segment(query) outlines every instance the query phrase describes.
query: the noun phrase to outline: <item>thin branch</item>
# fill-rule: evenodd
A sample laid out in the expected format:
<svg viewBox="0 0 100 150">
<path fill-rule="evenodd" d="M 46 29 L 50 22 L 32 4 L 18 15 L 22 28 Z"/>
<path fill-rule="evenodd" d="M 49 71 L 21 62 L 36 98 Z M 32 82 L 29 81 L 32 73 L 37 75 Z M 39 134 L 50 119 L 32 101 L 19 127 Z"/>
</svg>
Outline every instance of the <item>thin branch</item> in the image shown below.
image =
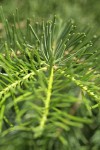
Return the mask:
<svg viewBox="0 0 100 150">
<path fill-rule="evenodd" d="M 50 106 L 50 101 L 52 90 L 53 80 L 54 68 L 52 67 L 50 76 L 49 81 L 47 93 L 47 96 L 45 102 L 45 106 L 44 111 L 40 124 L 40 129 L 42 129 L 43 130 L 46 122 L 47 120 L 48 115 Z"/>
<path fill-rule="evenodd" d="M 4 94 L 11 89 L 14 88 L 19 84 L 32 76 L 35 75 L 35 72 L 32 72 L 26 75 L 21 79 L 16 81 L 13 83 L 9 85 L 0 92 L 0 96 L 1 98 L 3 94 Z M 41 70 L 46 70 L 48 68 L 44 67 L 36 71 L 39 72 Z M 0 105 L 2 102 L 1 100 Z"/>
</svg>

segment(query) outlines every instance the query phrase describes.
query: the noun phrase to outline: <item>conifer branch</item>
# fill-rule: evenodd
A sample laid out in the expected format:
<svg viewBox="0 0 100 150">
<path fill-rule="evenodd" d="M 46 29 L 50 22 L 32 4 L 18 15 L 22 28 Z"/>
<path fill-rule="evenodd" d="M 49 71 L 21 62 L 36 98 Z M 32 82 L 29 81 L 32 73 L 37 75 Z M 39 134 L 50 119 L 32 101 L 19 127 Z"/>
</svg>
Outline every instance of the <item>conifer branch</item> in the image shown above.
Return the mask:
<svg viewBox="0 0 100 150">
<path fill-rule="evenodd" d="M 43 110 L 43 114 L 42 118 L 40 122 L 40 126 L 41 130 L 43 130 L 46 123 L 49 112 L 50 107 L 50 103 L 52 91 L 53 82 L 54 70 L 52 66 L 50 73 L 49 81 L 48 82 L 48 86 L 47 93 L 46 100 L 44 100 L 45 106 Z"/>
</svg>

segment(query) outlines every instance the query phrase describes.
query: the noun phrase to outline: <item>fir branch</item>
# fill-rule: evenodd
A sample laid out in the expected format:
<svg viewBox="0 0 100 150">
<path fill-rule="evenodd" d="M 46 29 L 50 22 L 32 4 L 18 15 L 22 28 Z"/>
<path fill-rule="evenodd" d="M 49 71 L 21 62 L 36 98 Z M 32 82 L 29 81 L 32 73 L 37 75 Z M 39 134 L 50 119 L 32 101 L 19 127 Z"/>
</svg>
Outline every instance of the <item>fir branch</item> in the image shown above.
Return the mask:
<svg viewBox="0 0 100 150">
<path fill-rule="evenodd" d="M 41 131 L 42 130 L 43 130 L 48 116 L 50 107 L 50 103 L 52 91 L 53 81 L 53 74 L 54 70 L 52 66 L 50 73 L 50 75 L 48 83 L 47 95 L 46 99 L 44 103 L 45 103 L 45 106 L 43 110 L 44 111 L 43 114 L 40 124 Z"/>
<path fill-rule="evenodd" d="M 19 133 L 19 138 L 17 142 L 22 140 L 31 134 L 32 146 L 36 149 L 47 149 L 51 146 L 50 150 L 54 149 L 56 150 L 69 148 L 68 145 L 70 143 L 70 139 L 69 135 L 71 135 L 71 138 L 76 136 L 78 131 L 78 135 L 82 135 L 83 133 L 82 129 L 88 124 L 92 125 L 93 121 L 92 110 L 98 107 L 99 109 L 99 68 L 97 65 L 99 61 L 99 50 L 94 47 L 96 39 L 91 38 L 90 34 L 88 32 L 80 33 L 77 30 L 75 25 L 72 20 L 65 24 L 61 23 L 54 17 L 52 21 L 43 22 L 37 25 L 31 25 L 29 20 L 27 19 L 26 32 L 22 32 L 22 30 L 16 27 L 16 21 L 14 16 L 14 23 L 13 27 L 10 26 L 7 20 L 6 21 L 3 15 L 2 15 L 5 26 L 6 33 L 2 40 L 3 43 L 2 48 L 3 53 L 0 56 L 0 125 L 0 130 L 1 134 L 0 139 L 3 147 L 7 136 L 12 138 L 14 136 L 16 137 Z M 82 137 L 77 137 L 78 145 L 80 140 L 84 141 L 85 135 Z M 30 140 L 24 139 L 25 142 Z M 59 145 L 62 147 L 55 147 Z M 12 141 L 16 140 L 15 137 Z M 76 135 L 71 132 L 73 131 Z M 17 20 L 18 23 L 18 17 Z"/>
</svg>

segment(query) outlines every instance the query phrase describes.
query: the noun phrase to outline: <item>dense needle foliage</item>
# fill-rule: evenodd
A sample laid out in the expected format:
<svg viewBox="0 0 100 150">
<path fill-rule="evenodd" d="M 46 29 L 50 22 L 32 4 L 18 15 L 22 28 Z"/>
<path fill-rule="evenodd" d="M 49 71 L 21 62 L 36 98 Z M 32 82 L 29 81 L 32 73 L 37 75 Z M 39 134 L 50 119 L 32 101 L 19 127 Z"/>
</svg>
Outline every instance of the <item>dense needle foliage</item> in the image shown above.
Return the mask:
<svg viewBox="0 0 100 150">
<path fill-rule="evenodd" d="M 35 22 L 29 19 L 23 21 L 21 27 L 21 20 L 23 17 L 18 15 L 18 10 L 16 10 L 15 14 L 6 19 L 1 8 L 1 14 L 2 26 L 0 46 L 0 150 L 72 150 L 100 150 L 100 144 L 99 140 L 100 130 L 100 74 L 100 56 L 99 39 L 90 29 L 90 28 L 84 25 L 79 27 L 79 24 L 74 22 L 72 18 L 65 21 L 59 17 L 54 16 L 47 20 L 46 17 L 48 17 L 51 12 L 46 16 L 45 10 L 40 16 L 45 16 L 45 20 L 38 18 L 39 22 Z M 37 17 L 39 14 L 39 4 L 36 2 L 35 8 L 37 8 L 36 13 Z M 32 1 L 28 1 L 26 7 L 30 8 Z M 56 8 L 56 14 L 60 7 Z M 81 1 L 77 4 L 81 6 Z M 63 16 L 63 13 L 57 16 Z M 94 21 L 96 19 L 91 15 Z M 99 24 L 99 19 L 96 23 Z M 49 0 L 48 3 L 52 4 Z M 51 1 L 54 5 L 54 1 Z M 78 22 L 77 18 L 75 22 Z M 73 1 L 67 3 L 72 3 Z"/>
</svg>

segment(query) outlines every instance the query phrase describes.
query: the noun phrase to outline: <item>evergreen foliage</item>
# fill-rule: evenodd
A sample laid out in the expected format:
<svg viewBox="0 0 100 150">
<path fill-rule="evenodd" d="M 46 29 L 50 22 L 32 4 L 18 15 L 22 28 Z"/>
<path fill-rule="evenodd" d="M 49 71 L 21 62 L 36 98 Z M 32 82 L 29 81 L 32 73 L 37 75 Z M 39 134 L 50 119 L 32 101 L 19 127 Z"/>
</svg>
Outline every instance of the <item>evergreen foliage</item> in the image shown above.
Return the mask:
<svg viewBox="0 0 100 150">
<path fill-rule="evenodd" d="M 17 9 L 10 23 L 5 17 L 1 8 L 1 19 L 3 23 L 3 31 L 1 32 L 2 36 L 0 44 L 0 150 L 54 150 L 78 150 L 99 150 L 100 148 L 99 136 L 100 132 L 100 77 L 100 58 L 99 37 L 93 34 L 87 26 L 77 28 L 78 25 L 72 19 L 65 21 L 61 20 L 61 18 L 55 16 L 51 19 L 47 21 L 41 19 L 40 21 L 35 23 L 28 18 L 22 30 L 20 27 L 20 20 Z"/>
</svg>

